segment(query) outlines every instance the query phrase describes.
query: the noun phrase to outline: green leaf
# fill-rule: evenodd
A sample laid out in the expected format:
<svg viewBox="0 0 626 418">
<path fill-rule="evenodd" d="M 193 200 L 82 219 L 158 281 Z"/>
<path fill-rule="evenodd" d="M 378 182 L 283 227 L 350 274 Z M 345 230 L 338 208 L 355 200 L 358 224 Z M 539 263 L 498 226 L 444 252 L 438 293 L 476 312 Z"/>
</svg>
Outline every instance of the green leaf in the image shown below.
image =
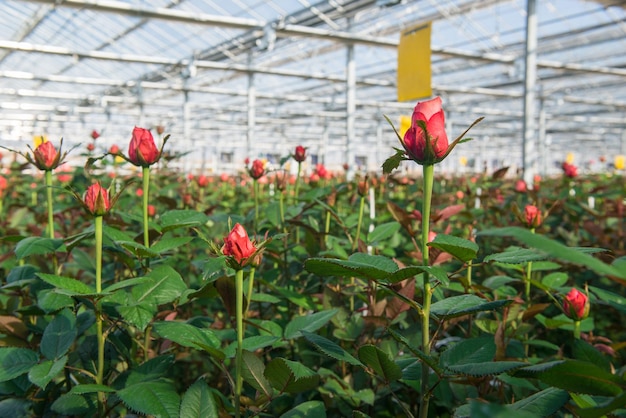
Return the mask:
<svg viewBox="0 0 626 418">
<path fill-rule="evenodd" d="M 297 406 L 288 411 L 280 416 L 280 418 L 326 418 L 326 407 L 322 401 L 307 401 L 297 405 Z"/>
<path fill-rule="evenodd" d="M 391 237 L 400 230 L 401 224 L 397 222 L 393 221 L 376 226 L 373 231 L 369 232 L 367 238 L 367 243 L 371 245 L 377 242 L 382 241 Z"/>
<path fill-rule="evenodd" d="M 121 374 L 115 381 L 114 387 L 119 389 L 141 383 L 160 380 L 172 367 L 174 360 L 174 356 L 170 355 L 166 355 L 153 358 L 140 365 Z"/>
<path fill-rule="evenodd" d="M 55 289 L 45 289 L 38 292 L 37 304 L 44 312 L 49 313 L 57 311 L 64 308 L 74 307 L 74 300 L 72 297 L 65 294 L 58 293 Z"/>
<path fill-rule="evenodd" d="M 323 337 L 316 334 L 305 331 L 301 331 L 302 335 L 321 352 L 330 357 L 336 360 L 349 363 L 350 364 L 358 366 L 364 366 L 361 362 L 335 343 Z"/>
<path fill-rule="evenodd" d="M 179 416 L 181 418 L 218 418 L 219 414 L 217 405 L 208 385 L 204 380 L 197 380 L 185 393 L 182 399 Z"/>
<path fill-rule="evenodd" d="M 496 346 L 492 335 L 459 341 L 443 352 L 440 358 L 440 366 L 445 367 L 456 366 L 464 364 L 482 363 L 491 362 L 496 354 Z"/>
<path fill-rule="evenodd" d="M 129 407 L 135 411 L 147 415 L 152 415 L 164 418 L 178 418 L 180 409 L 180 398 L 176 391 L 175 386 L 171 383 L 159 381 L 152 381 L 150 382 L 142 382 L 134 384 L 118 391 L 117 396 Z"/>
<path fill-rule="evenodd" d="M 493 310 L 503 307 L 513 302 L 513 300 L 500 300 L 489 302 L 475 295 L 468 294 L 445 298 L 431 305 L 431 312 L 437 316 L 446 319 L 459 316 L 476 313 L 477 312 Z"/>
<path fill-rule="evenodd" d="M 33 367 L 37 364 L 39 359 L 37 353 L 29 349 L 12 347 L 0 347 L 0 382 L 8 381 L 28 372 Z"/>
<path fill-rule="evenodd" d="M 208 217 L 204 213 L 192 210 L 171 210 L 160 215 L 160 225 L 163 232 L 183 227 L 187 227 L 188 228 L 203 225 L 208 221 Z"/>
<path fill-rule="evenodd" d="M 563 390 L 555 388 L 548 388 L 514 403 L 508 406 L 509 409 L 527 412 L 532 414 L 537 417 L 546 417 L 551 416 L 567 403 L 569 399 L 569 394 Z"/>
<path fill-rule="evenodd" d="M 274 358 L 265 368 L 264 374 L 271 384 L 275 388 L 281 392 L 298 393 L 318 387 L 320 376 L 316 373 L 300 363 L 280 358 Z"/>
<path fill-rule="evenodd" d="M 203 350 L 208 350 L 213 352 L 220 347 L 221 343 L 220 341 L 211 330 L 204 328 L 199 328 L 187 323 L 172 321 L 161 321 L 153 324 L 153 331 L 163 338 L 168 339 L 182 346 Z"/>
<path fill-rule="evenodd" d="M 605 356 L 593 346 L 584 340 L 574 339 L 572 346 L 572 357 L 577 360 L 584 361 L 595 365 L 608 372 L 611 370 L 611 364 L 608 358 Z"/>
<path fill-rule="evenodd" d="M 123 241 L 119 240 L 114 243 L 122 247 L 138 258 L 151 258 L 156 257 L 160 254 L 156 252 L 140 243 L 133 240 L 127 241 Z"/>
<path fill-rule="evenodd" d="M 95 289 L 73 278 L 43 273 L 37 273 L 37 276 L 42 280 L 56 288 L 58 292 L 71 296 L 79 296 L 96 295 L 97 293 Z"/>
<path fill-rule="evenodd" d="M 566 273 L 562 272 L 554 272 L 545 276 L 541 281 L 542 284 L 548 288 L 553 289 L 558 288 L 564 285 L 567 281 L 569 277 Z M 533 270 L 534 272 L 534 265 Z"/>
<path fill-rule="evenodd" d="M 76 319 L 73 313 L 69 309 L 65 309 L 58 313 L 46 327 L 43 333 L 40 345 L 40 351 L 45 357 L 51 360 L 57 359 L 66 354 L 69 348 L 73 345 L 77 335 L 76 323 Z"/>
<path fill-rule="evenodd" d="M 271 384 L 265 376 L 264 373 L 265 367 L 263 363 L 256 355 L 249 351 L 245 350 L 243 352 L 243 362 L 244 366 L 242 371 L 243 379 L 258 391 L 264 394 L 269 399 L 273 393 L 273 389 Z"/>
<path fill-rule="evenodd" d="M 176 249 L 185 245 L 192 241 L 194 237 L 186 236 L 184 237 L 173 237 L 165 239 L 162 239 L 150 247 L 151 250 L 160 254 Z"/>
<path fill-rule="evenodd" d="M 150 278 L 145 283 L 135 286 L 132 291 L 133 296 L 137 302 L 146 302 L 158 305 L 172 302 L 178 298 L 187 288 L 180 274 L 170 266 L 166 265 L 160 265 L 143 277 Z"/>
<path fill-rule="evenodd" d="M 270 346 L 280 339 L 279 337 L 267 335 L 259 335 L 245 338 L 242 342 L 242 348 L 249 351 L 253 352 L 262 348 Z M 231 358 L 235 357 L 237 347 L 237 343 L 233 342 L 223 352 L 226 357 Z"/>
<path fill-rule="evenodd" d="M 305 261 L 305 269 L 310 272 L 322 276 L 359 277 L 364 279 L 381 280 L 385 279 L 392 273 L 398 270 L 397 264 L 392 260 L 383 256 L 370 255 L 361 253 L 355 253 L 346 260 L 323 258 L 310 258 Z"/>
<path fill-rule="evenodd" d="M 531 249 L 513 247 L 509 247 L 504 252 L 487 255 L 483 260 L 485 262 L 496 262 L 510 264 L 523 264 L 532 261 L 544 260 L 548 258 L 547 254 Z"/>
<path fill-rule="evenodd" d="M 301 331 L 314 332 L 324 326 L 337 314 L 338 310 L 336 309 L 331 309 L 304 316 L 299 316 L 295 318 L 286 325 L 284 332 L 284 338 L 289 339 L 299 338 L 302 334 Z"/>
<path fill-rule="evenodd" d="M 446 286 L 449 284 L 449 279 L 446 270 L 440 267 L 434 266 L 407 266 L 409 267 L 401 268 L 390 275 L 385 279 L 390 283 L 396 283 L 408 278 L 427 272 L 434 278 Z"/>
<path fill-rule="evenodd" d="M 578 417 L 583 418 L 597 418 L 604 417 L 617 409 L 623 409 L 626 405 L 626 391 L 620 395 L 601 405 L 588 408 L 576 408 L 575 410 Z M 571 395 L 574 400 L 575 398 L 575 394 L 572 393 Z"/>
<path fill-rule="evenodd" d="M 25 399 L 12 398 L 8 398 L 0 401 L 0 417 L 28 417 L 32 416 L 28 411 L 31 410 L 33 402 Z"/>
<path fill-rule="evenodd" d="M 468 262 L 475 258 L 479 249 L 478 245 L 474 242 L 465 239 L 450 235 L 438 234 L 433 241 L 427 244 L 428 246 L 439 249 L 452 255 L 463 262 Z"/>
<path fill-rule="evenodd" d="M 358 351 L 358 356 L 361 362 L 365 364 L 368 367 L 372 369 L 375 374 L 383 379 L 387 384 L 393 381 L 400 379 L 402 376 L 401 368 L 394 362 L 388 354 L 377 347 L 376 346 L 367 344 L 360 347 Z"/>
<path fill-rule="evenodd" d="M 507 227 L 496 229 L 480 232 L 479 236 L 499 236 L 512 237 L 522 242 L 526 245 L 546 253 L 557 259 L 579 265 L 585 266 L 599 274 L 613 276 L 626 279 L 626 272 L 622 271 L 595 258 L 583 251 L 565 246 L 559 242 L 548 238 L 540 234 L 535 234 L 523 228 L 517 227 Z"/>
<path fill-rule="evenodd" d="M 405 152 L 396 148 L 396 154 L 393 155 L 386 159 L 382 165 L 383 174 L 387 174 L 391 173 L 394 169 L 398 168 L 402 161 L 406 160 Z"/>
<path fill-rule="evenodd" d="M 127 305 L 122 305 L 116 306 L 117 310 L 128 323 L 137 327 L 143 332 L 150 323 L 157 312 L 157 307 L 154 303 L 148 302 L 143 303 L 134 303 Z"/>
<path fill-rule="evenodd" d="M 54 401 L 54 403 L 50 406 L 53 411 L 64 416 L 95 416 L 95 405 L 90 399 L 85 396 L 81 395 L 67 393 L 62 395 Z"/>
<path fill-rule="evenodd" d="M 15 253 L 18 259 L 23 259 L 26 257 L 33 255 L 38 255 L 53 254 L 60 251 L 65 251 L 64 243 L 62 239 L 55 239 L 40 237 L 27 237 L 18 242 L 15 248 Z"/>
<path fill-rule="evenodd" d="M 536 378 L 549 385 L 572 392 L 603 396 L 611 396 L 620 395 L 625 384 L 621 378 L 605 371 L 593 364 L 575 360 L 562 360 L 521 368 L 514 373 L 515 376 Z"/>
<path fill-rule="evenodd" d="M 55 361 L 47 360 L 34 366 L 29 372 L 28 376 L 30 381 L 42 389 L 45 389 L 48 383 L 58 375 L 64 368 L 67 362 L 67 356 L 64 356 Z"/>
</svg>

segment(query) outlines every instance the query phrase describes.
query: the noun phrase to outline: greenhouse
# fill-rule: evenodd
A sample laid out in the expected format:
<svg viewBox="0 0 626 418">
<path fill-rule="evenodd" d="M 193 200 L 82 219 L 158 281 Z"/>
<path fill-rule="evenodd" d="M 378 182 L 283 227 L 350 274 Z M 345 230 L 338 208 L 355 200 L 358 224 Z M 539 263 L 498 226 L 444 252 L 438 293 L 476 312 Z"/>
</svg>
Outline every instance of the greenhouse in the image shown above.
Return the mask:
<svg viewBox="0 0 626 418">
<path fill-rule="evenodd" d="M 304 144 L 318 160 L 334 167 L 345 163 L 372 171 L 380 168 L 382 151 L 397 143 L 384 115 L 398 124 L 402 115 L 410 115 L 415 100 L 398 101 L 397 71 L 401 36 L 420 26 L 431 25 L 417 53 L 404 52 L 410 62 L 419 62 L 433 76 L 425 96 L 441 95 L 448 112 L 448 128 L 454 134 L 479 117 L 487 118 L 472 134 L 479 140 L 445 165 L 446 170 L 460 171 L 459 157 L 465 157 L 467 170 L 495 169 L 504 166 L 524 167 L 540 173 L 550 173 L 570 153 L 581 168 L 597 171 L 599 156 L 610 159 L 625 152 L 624 108 L 626 84 L 623 58 L 626 47 L 623 1 L 571 1 L 530 2 L 532 9 L 523 1 L 320 1 L 159 1 L 98 2 L 86 1 L 6 1 L 1 4 L 3 23 L 0 34 L 0 87 L 2 106 L 1 144 L 8 145 L 32 140 L 33 136 L 64 137 L 68 145 L 87 142 L 93 129 L 101 133 L 101 146 L 124 143 L 133 126 L 162 127 L 176 140 L 176 150 L 191 153 L 184 161 L 188 169 L 234 170 L 246 157 L 276 159 L 276 149 Z"/>
<path fill-rule="evenodd" d="M 626 417 L 626 58 L 626 0 L 0 0 L 0 417 L 233 417 L 237 418 Z"/>
</svg>

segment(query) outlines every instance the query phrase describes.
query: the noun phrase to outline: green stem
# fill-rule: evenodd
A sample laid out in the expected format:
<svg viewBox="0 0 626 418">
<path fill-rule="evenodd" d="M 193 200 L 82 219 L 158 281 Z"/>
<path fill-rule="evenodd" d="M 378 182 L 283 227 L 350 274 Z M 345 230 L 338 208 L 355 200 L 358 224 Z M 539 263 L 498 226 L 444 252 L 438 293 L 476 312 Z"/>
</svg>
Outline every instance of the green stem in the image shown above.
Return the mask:
<svg viewBox="0 0 626 418">
<path fill-rule="evenodd" d="M 530 291 L 531 285 L 532 265 L 532 261 L 528 261 L 527 266 L 526 275 L 524 279 L 525 285 L 525 296 L 527 303 L 530 303 Z M 535 230 L 533 227 L 530 231 L 530 232 L 534 234 Z"/>
<path fill-rule="evenodd" d="M 302 166 L 301 162 L 298 162 L 297 176 L 296 177 L 295 182 L 294 201 L 295 204 L 298 200 L 299 196 L 299 189 L 301 173 L 301 166 Z"/>
<path fill-rule="evenodd" d="M 466 279 L 467 283 L 467 291 L 470 292 L 471 292 L 472 284 L 472 269 L 473 265 L 471 260 L 468 262 Z"/>
<path fill-rule="evenodd" d="M 251 267 L 249 275 L 248 291 L 246 295 L 246 306 L 245 311 L 243 316 L 246 317 L 251 301 L 251 297 L 253 293 L 254 288 L 255 268 Z"/>
<path fill-rule="evenodd" d="M 434 177 L 434 165 L 430 164 L 428 165 L 423 165 L 423 192 L 421 245 L 422 247 L 422 263 L 425 267 L 429 265 L 429 253 L 428 240 L 432 193 Z M 432 298 L 431 287 L 428 273 L 424 271 L 422 289 L 423 295 L 422 318 L 422 351 L 428 356 L 430 352 L 430 333 L 429 326 L 431 299 Z M 429 402 L 428 394 L 429 390 L 429 381 L 430 367 L 426 364 L 422 364 L 420 418 L 427 418 Z"/>
<path fill-rule="evenodd" d="M 580 320 L 576 320 L 574 323 L 574 338 L 576 339 L 580 339 L 581 335 L 581 322 Z"/>
<path fill-rule="evenodd" d="M 238 418 L 241 416 L 240 405 L 240 399 L 242 391 L 242 358 L 243 350 L 242 352 L 243 336 L 243 270 L 240 269 L 236 271 L 236 315 L 237 337 L 236 363 L 235 382 L 235 417 Z"/>
<path fill-rule="evenodd" d="M 45 181 L 47 197 L 48 226 L 48 230 L 49 238 L 54 239 L 55 236 L 54 231 L 53 215 L 52 180 L 52 172 L 49 170 L 45 170 Z"/>
<path fill-rule="evenodd" d="M 103 384 L 104 369 L 104 350 L 105 340 L 103 334 L 103 320 L 100 299 L 96 303 L 96 322 L 97 344 L 97 367 L 96 384 L 101 385 Z M 95 230 L 96 274 L 96 293 L 99 294 L 102 292 L 102 253 L 103 231 L 103 216 L 95 216 Z M 104 392 L 98 392 L 98 396 L 99 410 L 102 411 L 106 402 Z"/>
<path fill-rule="evenodd" d="M 148 211 L 149 194 L 150 172 L 149 167 L 142 167 L 143 192 L 143 223 L 144 229 L 143 233 L 144 239 L 144 247 L 150 247 L 149 236 Z"/>
<path fill-rule="evenodd" d="M 330 228 L 331 217 L 331 213 L 328 209 L 326 212 L 325 227 L 325 233 L 324 235 L 325 239 L 325 243 L 327 249 L 328 247 L 328 239 Z"/>
<path fill-rule="evenodd" d="M 281 228 L 283 233 L 287 233 L 287 229 L 285 224 L 284 205 L 284 193 L 281 191 L 279 191 L 279 204 L 280 222 Z"/>
<path fill-rule="evenodd" d="M 362 225 L 364 209 L 365 205 L 365 198 L 363 195 L 360 199 L 359 213 L 358 218 L 356 235 L 354 240 L 352 244 L 352 253 L 358 248 L 358 244 L 360 237 L 360 233 Z M 350 308 L 350 312 L 354 312 L 354 298 L 355 278 L 351 276 L 350 281 L 351 292 L 349 302 Z"/>
<path fill-rule="evenodd" d="M 253 180 L 254 188 L 254 204 L 255 208 L 254 217 L 254 226 L 255 232 L 257 229 L 258 222 L 259 202 L 259 185 L 258 181 L 255 179 Z"/>
</svg>

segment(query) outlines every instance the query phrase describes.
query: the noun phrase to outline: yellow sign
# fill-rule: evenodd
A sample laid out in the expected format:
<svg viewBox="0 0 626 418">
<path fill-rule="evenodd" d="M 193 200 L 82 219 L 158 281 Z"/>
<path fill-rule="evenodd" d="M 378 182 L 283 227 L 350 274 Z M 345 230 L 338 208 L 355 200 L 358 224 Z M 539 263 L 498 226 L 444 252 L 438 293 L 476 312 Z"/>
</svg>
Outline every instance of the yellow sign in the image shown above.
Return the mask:
<svg viewBox="0 0 626 418">
<path fill-rule="evenodd" d="M 570 152 L 566 155 L 566 162 L 569 164 L 573 164 L 574 160 L 574 154 Z"/>
<path fill-rule="evenodd" d="M 48 141 L 47 136 L 43 135 L 36 135 L 38 136 L 34 136 L 33 139 L 34 148 L 36 148 L 43 143 Z"/>
<path fill-rule="evenodd" d="M 614 165 L 615 169 L 619 170 L 623 170 L 625 168 L 626 162 L 626 157 L 623 155 L 616 155 L 614 161 Z"/>
<path fill-rule="evenodd" d="M 400 126 L 399 133 L 402 139 L 403 139 L 406 132 L 410 127 L 411 125 L 411 116 L 401 115 L 400 118 Z"/>
<path fill-rule="evenodd" d="M 432 96 L 431 77 L 431 22 L 412 28 L 402 33 L 400 39 L 398 47 L 397 90 L 398 101 L 408 101 Z"/>
</svg>

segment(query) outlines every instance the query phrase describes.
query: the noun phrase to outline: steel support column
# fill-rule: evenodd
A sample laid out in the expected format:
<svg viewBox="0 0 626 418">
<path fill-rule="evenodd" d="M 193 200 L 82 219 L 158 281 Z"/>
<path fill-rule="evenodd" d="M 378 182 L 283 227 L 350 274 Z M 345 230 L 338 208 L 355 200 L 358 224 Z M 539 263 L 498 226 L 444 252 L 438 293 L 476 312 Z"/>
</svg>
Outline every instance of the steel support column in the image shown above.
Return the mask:
<svg viewBox="0 0 626 418">
<path fill-rule="evenodd" d="M 527 17 L 526 40 L 524 81 L 524 111 L 523 130 L 522 153 L 522 163 L 523 177 L 527 184 L 532 188 L 532 181 L 537 169 L 536 130 L 535 115 L 535 106 L 537 70 L 537 29 L 536 0 L 527 0 Z"/>
</svg>

